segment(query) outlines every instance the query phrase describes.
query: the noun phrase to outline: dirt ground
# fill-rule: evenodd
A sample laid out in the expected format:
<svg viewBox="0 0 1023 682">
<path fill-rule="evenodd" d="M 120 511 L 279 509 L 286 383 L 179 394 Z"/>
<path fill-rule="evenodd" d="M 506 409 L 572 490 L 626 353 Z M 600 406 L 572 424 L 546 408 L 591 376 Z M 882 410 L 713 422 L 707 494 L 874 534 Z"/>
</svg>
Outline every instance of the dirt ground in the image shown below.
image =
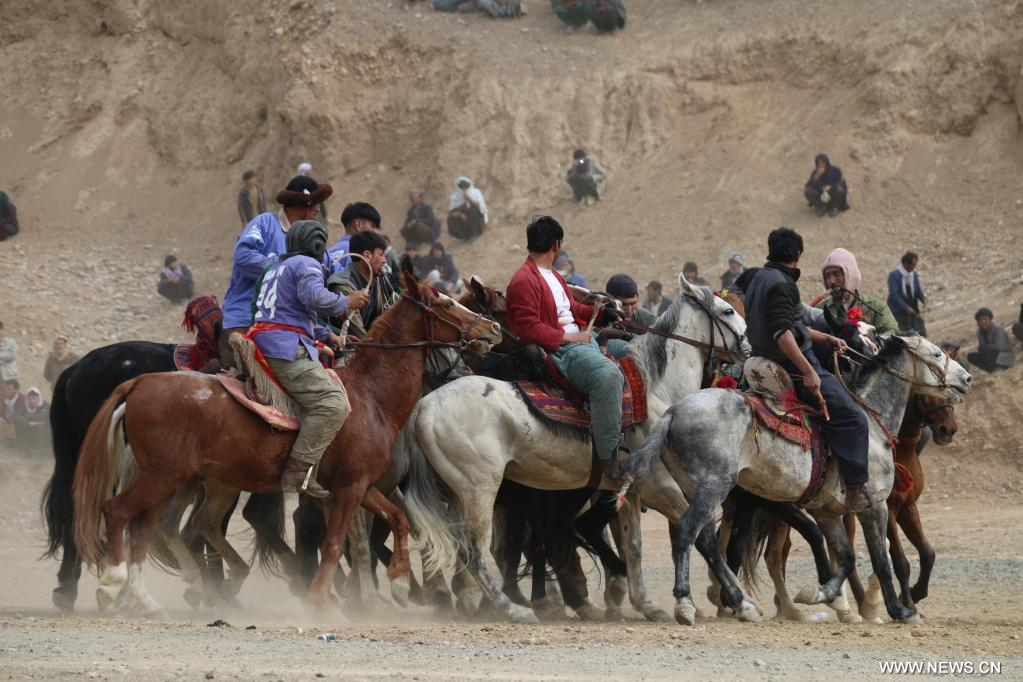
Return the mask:
<svg viewBox="0 0 1023 682">
<path fill-rule="evenodd" d="M 392 237 L 403 219 L 408 188 L 418 185 L 441 215 L 456 175 L 468 174 L 485 193 L 493 216 L 485 236 L 471 245 L 447 244 L 461 271 L 503 285 L 523 258 L 522 229 L 529 216 L 549 211 L 569 230 L 566 245 L 582 274 L 598 287 L 615 271 L 670 283 L 688 259 L 713 283 L 732 249 L 759 265 L 767 231 L 782 223 L 798 229 L 808 242 L 801 288 L 806 298 L 821 292 L 816 267 L 830 249 L 842 245 L 858 255 L 866 291 L 884 296 L 885 276 L 907 248 L 920 251 L 930 337 L 973 341 L 973 310 L 988 304 L 1002 323 L 1015 320 L 1021 302 L 1023 169 L 1023 3 L 1019 0 L 925 0 L 807 3 L 800 0 L 628 0 L 629 26 L 614 36 L 565 31 L 542 0 L 532 0 L 528 16 L 510 22 L 432 12 L 425 1 L 377 0 L 230 3 L 225 0 L 99 0 L 58 3 L 6 0 L 0 28 L 0 186 L 18 206 L 22 233 L 0 244 L 0 318 L 18 344 L 23 388 L 41 385 L 44 356 L 54 335 L 65 333 L 78 353 L 122 339 L 185 342 L 180 309 L 155 295 L 156 274 L 166 253 L 177 253 L 195 272 L 199 293 L 224 293 L 239 223 L 233 207 L 241 171 L 255 167 L 270 199 L 304 159 L 336 190 L 328 206 L 332 239 L 343 204 L 367 199 L 379 207 Z M 78 612 L 60 619 L 49 601 L 57 564 L 38 558 L 44 543 L 37 503 L 53 462 L 0 448 L 0 678 L 281 679 L 410 677 L 414 679 L 586 679 L 620 673 L 633 678 L 844 679 L 878 676 L 880 661 L 1002 661 L 1002 677 L 1022 679 L 1023 461 L 1016 433 L 1023 414 L 1023 365 L 994 377 L 978 376 L 974 391 L 956 411 L 961 428 L 953 445 L 928 448 L 922 518 L 939 555 L 921 625 L 703 621 L 693 628 L 654 623 L 588 624 L 567 620 L 536 626 L 438 621 L 416 608 L 328 617 L 307 613 L 281 582 L 253 574 L 240 596 L 245 611 L 189 611 L 178 579 L 147 567 L 147 581 L 169 615 L 159 622 L 125 620 L 96 613 L 93 576 L 83 579 Z M 814 155 L 825 150 L 850 179 L 852 211 L 817 220 L 800 195 Z M 584 146 L 611 171 L 606 199 L 590 209 L 572 203 L 561 175 L 575 146 Z M 651 598 L 670 611 L 671 571 L 664 520 L 645 517 L 645 569 Z M 812 580 L 808 551 L 796 541 L 789 570 L 796 587 Z M 702 564 L 695 562 L 696 596 L 706 586 Z M 245 527 L 234 522 L 233 539 L 246 544 Z M 758 599 L 772 616 L 770 587 Z M 205 627 L 219 617 L 232 628 Z"/>
</svg>

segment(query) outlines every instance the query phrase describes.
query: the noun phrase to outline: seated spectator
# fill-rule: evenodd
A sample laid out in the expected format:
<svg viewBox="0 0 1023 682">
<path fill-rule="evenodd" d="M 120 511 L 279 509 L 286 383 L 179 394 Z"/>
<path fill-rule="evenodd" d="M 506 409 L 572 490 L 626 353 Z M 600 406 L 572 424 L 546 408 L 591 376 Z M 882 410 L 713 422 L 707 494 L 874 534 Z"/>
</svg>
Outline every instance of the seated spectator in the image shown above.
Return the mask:
<svg viewBox="0 0 1023 682">
<path fill-rule="evenodd" d="M 993 321 L 993 313 L 989 308 L 983 307 L 978 310 L 975 315 L 977 330 L 978 350 L 967 354 L 967 358 L 971 364 L 990 373 L 999 372 L 1011 366 L 1015 360 L 1013 347 L 1006 332 L 1003 327 Z"/>
<path fill-rule="evenodd" d="M 14 339 L 7 337 L 3 322 L 0 320 L 0 381 L 4 382 L 18 378 L 17 355 L 17 346 Z"/>
<path fill-rule="evenodd" d="M 587 9 L 587 15 L 598 32 L 606 33 L 625 28 L 626 23 L 626 10 L 622 0 L 592 0 Z"/>
<path fill-rule="evenodd" d="M 415 268 L 421 273 L 423 282 L 447 294 L 453 294 L 458 290 L 461 284 L 458 271 L 451 256 L 445 252 L 445 248 L 440 241 L 434 241 L 429 254 L 420 258 Z"/>
<path fill-rule="evenodd" d="M 160 280 L 158 286 L 158 293 L 172 302 L 177 303 L 186 301 L 194 297 L 194 284 L 191 273 L 188 267 L 180 262 L 175 255 L 168 255 L 165 259 L 165 265 L 160 271 Z"/>
<path fill-rule="evenodd" d="M 406 219 L 400 233 L 405 240 L 407 244 L 417 245 L 430 243 L 438 240 L 441 234 L 441 228 L 434 214 L 432 207 L 423 200 L 423 192 L 419 189 L 414 189 L 409 192 L 410 205 L 407 212 Z"/>
<path fill-rule="evenodd" d="M 654 314 L 639 305 L 638 287 L 634 279 L 626 274 L 620 273 L 612 276 L 607 282 L 605 288 L 606 293 L 620 301 L 625 316 L 625 320 L 648 327 L 654 324 L 657 318 Z"/>
<path fill-rule="evenodd" d="M 888 274 L 888 307 L 894 315 L 900 331 L 914 331 L 926 337 L 926 328 L 921 314 L 927 300 L 921 286 L 917 268 L 919 260 L 918 254 L 908 250 L 902 257 L 899 266 Z"/>
<path fill-rule="evenodd" d="M 17 234 L 19 230 L 19 226 L 16 208 L 6 193 L 0 191 L 0 242 Z"/>
<path fill-rule="evenodd" d="M 573 262 L 568 256 L 566 252 L 561 252 L 554 264 L 554 269 L 558 271 L 567 284 L 585 288 L 587 286 L 586 279 L 581 275 L 577 273 Z"/>
<path fill-rule="evenodd" d="M 45 451 L 49 444 L 50 431 L 49 426 L 49 405 L 43 400 L 41 392 L 36 388 L 30 388 L 24 396 L 24 402 L 16 408 L 14 416 L 15 442 L 20 449 L 32 453 L 40 453 Z"/>
<path fill-rule="evenodd" d="M 58 336 L 53 343 L 52 349 L 47 357 L 44 368 L 44 377 L 50 384 L 51 390 L 62 372 L 80 359 L 80 356 L 72 352 L 69 347 L 68 338 L 63 336 Z"/>
<path fill-rule="evenodd" d="M 815 208 L 818 216 L 822 216 L 826 213 L 830 216 L 835 216 L 840 211 L 848 210 L 849 206 L 847 201 L 848 189 L 846 181 L 840 168 L 831 164 L 827 155 L 822 153 L 815 157 L 815 168 L 811 173 L 804 187 L 804 195 L 810 206 Z"/>
<path fill-rule="evenodd" d="M 691 261 L 684 264 L 683 269 L 683 277 L 691 284 L 695 286 L 709 286 L 708 282 L 698 275 L 698 267 L 696 263 Z"/>
<path fill-rule="evenodd" d="M 552 9 L 557 17 L 570 28 L 569 30 L 581 28 L 589 21 L 588 8 L 589 10 L 590 0 L 551 0 Z"/>
<path fill-rule="evenodd" d="M 488 211 L 486 202 L 481 191 L 475 187 L 470 179 L 465 177 L 457 177 L 456 182 L 456 189 L 450 198 L 447 222 L 449 232 L 454 238 L 471 242 L 480 237 L 488 221 Z"/>
<path fill-rule="evenodd" d="M 3 409 L 0 415 L 0 442 L 14 442 L 16 437 L 15 424 L 15 415 L 23 409 L 26 399 L 25 395 L 20 392 L 20 384 L 17 379 L 11 379 L 4 382 L 3 395 Z"/>
<path fill-rule="evenodd" d="M 742 254 L 738 252 L 731 252 L 728 257 L 728 269 L 721 276 L 721 291 L 732 290 L 735 280 L 745 271 L 744 264 L 744 260 Z"/>
<path fill-rule="evenodd" d="M 521 16 L 526 14 L 526 8 L 522 0 L 475 0 L 480 11 L 493 18 L 511 18 Z"/>
<path fill-rule="evenodd" d="M 642 307 L 653 314 L 658 317 L 662 314 L 672 305 L 673 301 L 663 295 L 663 287 L 662 283 L 656 280 L 652 280 L 646 287 L 646 298 L 643 303 Z"/>
<path fill-rule="evenodd" d="M 573 161 L 566 173 L 566 181 L 573 190 L 575 200 L 582 205 L 589 206 L 602 199 L 606 188 L 607 172 L 595 159 L 588 158 L 584 149 L 576 149 L 573 154 Z"/>
<path fill-rule="evenodd" d="M 237 204 L 239 214 L 243 228 L 258 215 L 266 212 L 266 203 L 263 190 L 258 184 L 258 179 L 254 170 L 246 170 L 242 175 L 243 184 L 238 193 Z"/>
</svg>

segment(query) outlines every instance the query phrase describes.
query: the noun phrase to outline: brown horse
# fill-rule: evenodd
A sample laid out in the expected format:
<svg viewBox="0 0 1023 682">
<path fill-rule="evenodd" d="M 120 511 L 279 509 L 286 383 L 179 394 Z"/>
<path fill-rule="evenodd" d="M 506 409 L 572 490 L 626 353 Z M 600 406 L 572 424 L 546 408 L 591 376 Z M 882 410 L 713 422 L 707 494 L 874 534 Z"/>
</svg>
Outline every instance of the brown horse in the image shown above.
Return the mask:
<svg viewBox="0 0 1023 682">
<path fill-rule="evenodd" d="M 185 373 L 145 375 L 122 384 L 106 402 L 89 429 L 75 476 L 75 535 L 84 559 L 91 565 L 105 564 L 96 597 L 102 609 L 119 596 L 126 582 L 131 606 L 150 614 L 161 608 L 142 585 L 141 573 L 153 527 L 174 494 L 196 476 L 213 477 L 241 490 L 257 492 L 277 490 L 282 467 L 294 439 L 294 433 L 272 432 L 262 420 L 232 399 L 213 376 Z M 468 310 L 451 299 L 415 282 L 408 273 L 401 274 L 401 299 L 379 319 L 339 374 L 352 400 L 352 413 L 323 456 L 317 480 L 333 493 L 320 565 L 307 595 L 312 604 L 322 607 L 330 604 L 330 587 L 353 513 L 361 504 L 377 514 L 399 515 L 407 529 L 403 514 L 371 486 L 389 467 L 393 445 L 420 392 L 425 352 L 437 347 L 464 347 L 477 340 L 486 346 L 500 341 L 500 326 Z M 112 486 L 133 458 L 137 475 L 132 483 L 111 498 Z M 132 534 L 130 565 L 125 562 L 124 527 Z M 99 533 L 101 516 L 108 530 L 105 553 Z M 122 451 L 117 431 L 124 423 L 126 449 Z"/>
</svg>

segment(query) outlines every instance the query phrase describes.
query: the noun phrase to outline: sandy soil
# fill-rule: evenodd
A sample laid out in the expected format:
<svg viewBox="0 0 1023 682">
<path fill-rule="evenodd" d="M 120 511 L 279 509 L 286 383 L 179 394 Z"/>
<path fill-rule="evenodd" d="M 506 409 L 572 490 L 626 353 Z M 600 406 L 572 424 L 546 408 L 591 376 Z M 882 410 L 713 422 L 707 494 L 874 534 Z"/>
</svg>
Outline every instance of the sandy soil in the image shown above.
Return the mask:
<svg viewBox="0 0 1023 682">
<path fill-rule="evenodd" d="M 1015 317 L 1020 302 L 1023 118 L 1023 2 L 1015 0 L 806 3 L 799 0 L 629 0 L 629 28 L 617 36 L 565 32 L 541 0 L 534 0 L 529 16 L 509 23 L 434 13 L 423 2 L 338 0 L 314 3 L 114 0 L 45 4 L 8 0 L 0 27 L 0 69 L 5 75 L 0 111 L 0 186 L 18 205 L 23 233 L 0 245 L 0 317 L 20 346 L 23 385 L 39 384 L 49 340 L 62 330 L 80 352 L 117 340 L 184 341 L 179 310 L 155 296 L 155 275 L 165 253 L 176 252 L 195 271 L 200 292 L 223 293 L 239 223 L 234 211 L 236 184 L 244 168 L 255 167 L 271 197 L 303 159 L 335 187 L 331 218 L 349 201 L 367 199 L 381 208 L 386 232 L 403 220 L 406 188 L 421 185 L 441 211 L 455 175 L 469 174 L 486 193 L 494 218 L 485 238 L 450 248 L 461 270 L 503 285 L 522 258 L 522 227 L 529 215 L 550 211 L 568 227 L 568 247 L 582 273 L 597 285 L 617 271 L 669 282 L 685 260 L 696 260 L 712 282 L 733 248 L 758 263 L 767 231 L 780 223 L 798 228 L 808 240 L 803 294 L 819 293 L 815 266 L 834 245 L 853 249 L 864 273 L 864 290 L 884 294 L 884 275 L 908 247 L 921 252 L 931 337 L 972 339 L 972 311 L 987 303 L 1003 321 Z M 36 506 L 51 463 L 0 450 L 0 677 L 277 678 L 589 678 L 620 672 L 643 679 L 698 677 L 845 679 L 879 674 L 878 661 L 1001 660 L 1005 676 L 1021 678 L 1023 463 L 1015 429 L 1023 414 L 1023 367 L 983 378 L 958 413 L 961 430 L 952 446 L 928 449 L 923 519 L 940 555 L 921 626 L 764 623 L 756 626 L 708 619 L 692 629 L 633 620 L 624 625 L 559 622 L 536 627 L 432 621 L 429 612 L 385 607 L 382 614 L 316 619 L 282 584 L 254 574 L 240 596 L 247 611 L 188 611 L 177 579 L 147 568 L 147 579 L 170 615 L 160 624 L 100 617 L 91 598 L 95 578 L 83 579 L 79 614 L 57 619 L 49 600 L 56 564 L 36 560 L 44 545 Z M 851 180 L 853 210 L 835 219 L 817 220 L 799 194 L 814 154 L 824 149 Z M 571 203 L 560 175 L 574 147 L 585 146 L 611 170 L 608 196 L 594 209 Z M 661 607 L 672 605 L 670 565 L 663 520 L 649 516 L 645 524 L 647 587 Z M 807 550 L 797 541 L 791 564 L 793 584 L 811 580 Z M 337 644 L 314 639 L 323 630 L 338 634 Z M 217 617 L 232 628 L 206 628 Z M 771 612 L 767 587 L 759 600 Z"/>
</svg>

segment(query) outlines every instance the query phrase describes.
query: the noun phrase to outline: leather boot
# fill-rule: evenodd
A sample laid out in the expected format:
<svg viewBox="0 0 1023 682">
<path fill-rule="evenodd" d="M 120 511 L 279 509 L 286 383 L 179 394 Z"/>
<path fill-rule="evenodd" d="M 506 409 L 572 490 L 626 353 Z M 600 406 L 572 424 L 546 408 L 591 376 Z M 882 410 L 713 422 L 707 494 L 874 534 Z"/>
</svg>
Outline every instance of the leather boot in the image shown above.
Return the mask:
<svg viewBox="0 0 1023 682">
<path fill-rule="evenodd" d="M 863 484 L 847 485 L 845 492 L 845 513 L 850 514 L 857 514 L 870 508 L 870 500 Z"/>
<path fill-rule="evenodd" d="M 281 479 L 281 488 L 283 492 L 295 492 L 304 493 L 316 498 L 329 498 L 332 494 L 317 483 L 315 475 L 311 475 L 307 486 L 303 489 L 303 484 L 308 473 L 314 466 L 298 460 L 293 457 L 289 457 L 285 465 Z"/>
<path fill-rule="evenodd" d="M 627 483 L 631 484 L 633 477 L 631 474 L 626 474 L 623 469 L 631 456 L 631 452 L 628 447 L 620 446 L 617 451 L 615 456 L 602 460 L 601 463 L 604 477 L 614 485 L 618 487 L 623 487 Z"/>
</svg>

